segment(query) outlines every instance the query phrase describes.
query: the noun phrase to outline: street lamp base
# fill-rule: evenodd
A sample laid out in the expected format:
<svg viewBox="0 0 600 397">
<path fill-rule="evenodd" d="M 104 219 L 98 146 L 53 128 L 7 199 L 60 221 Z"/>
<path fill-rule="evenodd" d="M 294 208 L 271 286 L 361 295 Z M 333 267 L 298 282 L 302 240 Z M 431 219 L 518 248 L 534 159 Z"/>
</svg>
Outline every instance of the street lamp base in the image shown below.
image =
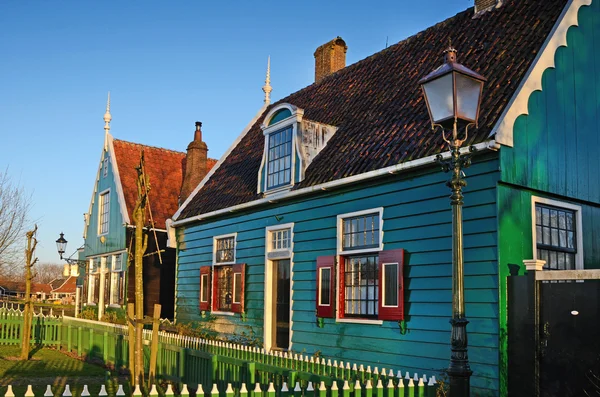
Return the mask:
<svg viewBox="0 0 600 397">
<path fill-rule="evenodd" d="M 466 397 L 470 396 L 470 379 L 472 372 L 469 365 L 467 348 L 468 344 L 466 327 L 469 322 L 465 317 L 453 317 L 450 322 L 452 326 L 451 337 L 451 355 L 450 364 L 447 370 L 450 382 L 450 397 Z"/>
</svg>

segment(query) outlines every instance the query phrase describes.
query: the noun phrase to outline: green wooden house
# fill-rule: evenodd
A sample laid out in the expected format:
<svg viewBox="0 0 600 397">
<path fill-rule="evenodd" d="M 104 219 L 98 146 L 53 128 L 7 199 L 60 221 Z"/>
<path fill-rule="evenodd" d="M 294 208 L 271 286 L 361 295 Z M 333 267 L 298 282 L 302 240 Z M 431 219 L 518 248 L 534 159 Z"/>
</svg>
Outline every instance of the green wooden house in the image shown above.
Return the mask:
<svg viewBox="0 0 600 397">
<path fill-rule="evenodd" d="M 505 395 L 507 382 L 507 313 L 506 278 L 510 271 L 524 273 L 524 261 L 544 260 L 547 270 L 599 267 L 600 251 L 593 243 L 600 231 L 599 135 L 600 65 L 600 3 L 592 0 L 511 0 L 507 1 L 479 1 L 469 9 L 361 61 L 345 67 L 346 43 L 338 37 L 315 51 L 317 82 L 272 104 L 268 102 L 269 85 L 265 105 L 173 217 L 177 247 L 176 320 L 181 323 L 207 321 L 224 337 L 261 343 L 266 349 L 314 353 L 340 360 L 438 376 L 448 365 L 450 350 L 451 282 L 451 214 L 445 175 L 435 161 L 436 155 L 449 153 L 439 131 L 432 132 L 418 80 L 440 65 L 450 37 L 462 64 L 486 77 L 478 128 L 473 128 L 465 145 L 478 149 L 467 172 L 464 209 L 465 281 L 472 385 L 475 395 Z"/>
<path fill-rule="evenodd" d="M 115 139 L 110 132 L 111 117 L 108 104 L 105 118 L 105 137 L 89 209 L 85 216 L 83 248 L 79 251 L 79 259 L 87 264 L 79 276 L 83 289 L 81 299 L 83 308 L 96 307 L 100 320 L 107 309 L 123 310 L 127 303 L 135 302 L 134 273 L 133 261 L 135 226 L 133 222 L 133 213 L 138 194 L 136 182 L 140 156 L 144 153 L 144 170 L 151 186 L 146 212 L 147 225 L 143 228 L 149 242 L 143 262 L 144 292 L 144 314 L 153 316 L 154 304 L 161 304 L 161 318 L 174 318 L 175 250 L 167 246 L 166 220 L 177 210 L 181 195 L 187 195 L 191 190 L 185 187 L 191 183 L 197 184 L 206 174 L 206 168 L 214 165 L 214 160 L 207 158 L 207 146 L 202 140 L 199 122 L 196 127 L 195 136 L 186 153 Z M 186 163 L 195 165 L 186 172 Z"/>
</svg>

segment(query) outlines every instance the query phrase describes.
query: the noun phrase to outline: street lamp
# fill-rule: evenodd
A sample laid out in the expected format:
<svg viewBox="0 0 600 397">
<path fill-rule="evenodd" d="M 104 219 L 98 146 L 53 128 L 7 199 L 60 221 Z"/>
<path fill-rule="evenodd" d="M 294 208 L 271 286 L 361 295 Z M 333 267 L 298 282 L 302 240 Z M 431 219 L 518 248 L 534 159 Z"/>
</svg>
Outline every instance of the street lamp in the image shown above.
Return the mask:
<svg viewBox="0 0 600 397">
<path fill-rule="evenodd" d="M 77 251 L 74 252 L 71 256 L 67 258 L 63 258 L 63 254 L 65 253 L 68 241 L 64 237 L 64 233 L 61 232 L 59 239 L 56 240 L 57 248 L 58 252 L 60 256 L 60 259 L 64 259 L 67 263 L 64 265 L 63 274 L 65 277 L 69 277 L 71 274 L 70 270 L 72 265 L 76 265 L 80 268 L 84 268 L 87 262 L 76 259 L 71 258 Z M 76 275 L 79 276 L 79 270 Z"/>
<path fill-rule="evenodd" d="M 462 213 L 463 198 L 462 189 L 466 184 L 462 170 L 470 165 L 472 154 L 460 154 L 460 148 L 468 136 L 468 128 L 473 125 L 477 125 L 483 85 L 486 80 L 484 77 L 456 62 L 456 50 L 450 46 L 445 52 L 445 63 L 419 81 L 427 106 L 433 130 L 437 126 L 441 127 L 443 139 L 450 147 L 451 155 L 448 160 L 442 160 L 442 156 L 438 154 L 437 159 L 445 172 L 452 171 L 452 176 L 446 185 L 451 189 L 452 223 L 452 280 L 451 357 L 447 373 L 450 379 L 450 397 L 470 396 L 470 377 L 472 373 L 468 360 L 467 320 L 465 312 Z M 445 130 L 451 128 L 452 136 L 448 138 Z M 458 127 L 464 128 L 464 132 L 459 138 Z"/>
</svg>

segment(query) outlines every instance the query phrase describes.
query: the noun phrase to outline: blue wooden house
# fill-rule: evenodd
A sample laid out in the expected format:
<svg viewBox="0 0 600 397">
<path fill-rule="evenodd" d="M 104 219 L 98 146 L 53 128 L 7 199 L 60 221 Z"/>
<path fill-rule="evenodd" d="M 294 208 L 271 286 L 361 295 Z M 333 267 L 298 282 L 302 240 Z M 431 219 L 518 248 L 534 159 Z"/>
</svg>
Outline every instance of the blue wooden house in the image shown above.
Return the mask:
<svg viewBox="0 0 600 397">
<path fill-rule="evenodd" d="M 209 319 L 224 338 L 251 338 L 270 350 L 289 350 L 384 367 L 438 375 L 448 366 L 450 347 L 451 287 L 451 217 L 446 176 L 435 162 L 436 154 L 449 155 L 440 132 L 432 132 L 418 80 L 440 65 L 449 37 L 458 51 L 459 62 L 486 77 L 478 128 L 471 129 L 466 145 L 478 149 L 467 172 L 464 207 L 465 282 L 472 384 L 475 395 L 505 395 L 507 382 L 507 313 L 506 280 L 510 270 L 525 272 L 524 261 L 545 261 L 546 270 L 598 267 L 600 252 L 593 242 L 600 230 L 600 180 L 598 172 L 600 77 L 593 71 L 599 69 L 600 4 L 590 0 L 477 1 L 473 7 L 363 60 L 344 68 L 346 44 L 339 36 L 315 52 L 315 83 L 272 104 L 267 102 L 173 217 L 177 240 L 176 321 L 199 322 Z"/>
<path fill-rule="evenodd" d="M 79 278 L 84 290 L 81 298 L 83 307 L 96 307 L 99 320 L 107 308 L 121 310 L 127 304 L 135 301 L 133 256 L 135 228 L 133 221 L 133 212 L 138 194 L 136 182 L 140 156 L 144 154 L 145 173 L 151 186 L 146 213 L 147 224 L 144 230 L 148 240 L 148 246 L 143 260 L 144 294 L 144 314 L 152 316 L 154 304 L 162 304 L 161 318 L 174 318 L 175 250 L 167 246 L 166 220 L 178 209 L 180 197 L 186 197 L 191 192 L 190 185 L 195 186 L 206 174 L 206 167 L 211 167 L 215 161 L 207 158 L 207 148 L 201 137 L 200 123 L 196 123 L 195 137 L 188 147 L 187 153 L 114 139 L 110 132 L 110 121 L 109 102 L 105 116 L 105 137 L 89 209 L 85 215 L 84 244 L 79 253 L 79 259 L 87 263 Z"/>
</svg>

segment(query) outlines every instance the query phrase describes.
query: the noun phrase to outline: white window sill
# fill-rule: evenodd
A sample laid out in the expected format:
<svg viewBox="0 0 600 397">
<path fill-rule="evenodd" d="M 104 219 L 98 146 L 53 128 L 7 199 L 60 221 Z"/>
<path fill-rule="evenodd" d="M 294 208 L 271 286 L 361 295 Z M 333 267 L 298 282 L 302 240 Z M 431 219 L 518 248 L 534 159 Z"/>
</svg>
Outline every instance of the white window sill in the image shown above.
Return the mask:
<svg viewBox="0 0 600 397">
<path fill-rule="evenodd" d="M 121 308 L 121 305 L 117 304 L 113 304 L 115 303 L 108 305 L 109 308 Z"/>
<path fill-rule="evenodd" d="M 265 191 L 263 193 L 265 197 L 270 197 L 271 199 L 275 199 L 279 196 L 285 196 L 285 193 L 289 192 L 292 188 L 294 184 L 290 184 L 282 186 L 275 188 L 268 189 Z"/>
<path fill-rule="evenodd" d="M 346 319 L 348 318 L 340 319 L 336 319 L 336 322 L 341 323 L 349 323 L 362 324 L 381 325 L 383 324 L 383 320 L 377 320 L 357 319 Z"/>
<path fill-rule="evenodd" d="M 230 316 L 234 316 L 236 314 L 232 312 L 218 311 L 212 311 L 211 314 L 216 315 Z"/>
</svg>

